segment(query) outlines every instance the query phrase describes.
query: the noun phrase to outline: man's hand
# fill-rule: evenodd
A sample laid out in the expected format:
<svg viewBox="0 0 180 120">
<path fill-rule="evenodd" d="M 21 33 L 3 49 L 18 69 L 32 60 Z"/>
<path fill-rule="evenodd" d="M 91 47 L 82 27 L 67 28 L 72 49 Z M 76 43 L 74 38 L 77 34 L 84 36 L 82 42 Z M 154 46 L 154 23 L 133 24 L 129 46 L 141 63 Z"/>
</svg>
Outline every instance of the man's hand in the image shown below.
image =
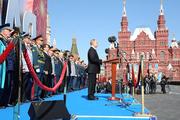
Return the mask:
<svg viewBox="0 0 180 120">
<path fill-rule="evenodd" d="M 44 71 L 45 74 L 48 75 L 48 71 Z"/>
</svg>

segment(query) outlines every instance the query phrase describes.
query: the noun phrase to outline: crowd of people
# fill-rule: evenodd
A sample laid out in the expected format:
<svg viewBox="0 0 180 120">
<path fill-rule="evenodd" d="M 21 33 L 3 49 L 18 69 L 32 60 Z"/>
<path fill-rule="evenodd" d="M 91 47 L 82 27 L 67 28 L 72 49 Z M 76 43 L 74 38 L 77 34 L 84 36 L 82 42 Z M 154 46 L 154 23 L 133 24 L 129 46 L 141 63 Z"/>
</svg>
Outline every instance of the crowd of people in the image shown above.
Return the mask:
<svg viewBox="0 0 180 120">
<path fill-rule="evenodd" d="M 64 90 L 65 83 L 67 83 L 67 91 L 71 91 L 78 90 L 82 88 L 86 87 L 87 77 L 86 69 L 87 65 L 80 58 L 73 55 L 67 50 L 63 51 L 53 47 L 48 44 L 44 44 L 45 41 L 41 35 L 31 39 L 31 35 L 27 33 L 20 33 L 19 28 L 11 28 L 9 24 L 3 24 L 0 28 L 0 55 L 3 53 L 10 43 L 13 43 L 15 46 L 8 54 L 6 58 L 0 65 L 0 107 L 5 107 L 11 105 L 16 105 L 18 98 L 18 92 L 19 86 L 21 89 L 21 102 L 25 102 L 35 100 L 41 100 L 52 95 L 62 93 Z M 34 70 L 40 81 L 46 86 L 52 88 L 59 80 L 61 76 L 62 70 L 66 61 L 67 67 L 66 74 L 62 83 L 60 87 L 54 92 L 45 91 L 38 86 L 35 82 L 26 62 L 26 61 L 22 51 L 26 50 L 29 57 Z M 20 39 L 22 42 L 22 47 L 21 60 L 19 58 L 19 45 L 17 44 Z M 20 67 L 22 75 L 18 75 L 18 71 Z M 22 61 L 22 65 L 19 65 L 19 60 Z M 22 81 L 19 81 L 19 77 L 21 77 Z"/>
<path fill-rule="evenodd" d="M 161 87 L 161 91 L 164 95 L 165 94 L 167 90 L 166 91 L 166 86 L 168 83 L 168 79 L 170 79 L 163 74 L 160 82 L 158 82 L 158 81 L 154 74 L 148 75 L 149 74 L 145 75 L 143 80 L 144 82 L 144 93 L 147 94 L 156 94 L 157 92 L 157 85 L 160 85 Z M 128 82 L 124 83 L 123 80 L 124 79 L 119 79 L 121 80 L 117 80 L 116 85 L 116 93 L 124 93 L 126 92 L 130 94 L 133 94 L 133 87 L 135 88 L 135 92 L 138 94 L 141 94 L 141 79 L 138 84 L 134 86 L 133 81 L 132 79 L 129 79 Z M 112 85 L 111 80 L 109 80 L 105 82 L 98 82 L 96 86 L 96 89 L 98 93 L 111 93 L 112 91 L 111 92 L 112 88 Z"/>
</svg>

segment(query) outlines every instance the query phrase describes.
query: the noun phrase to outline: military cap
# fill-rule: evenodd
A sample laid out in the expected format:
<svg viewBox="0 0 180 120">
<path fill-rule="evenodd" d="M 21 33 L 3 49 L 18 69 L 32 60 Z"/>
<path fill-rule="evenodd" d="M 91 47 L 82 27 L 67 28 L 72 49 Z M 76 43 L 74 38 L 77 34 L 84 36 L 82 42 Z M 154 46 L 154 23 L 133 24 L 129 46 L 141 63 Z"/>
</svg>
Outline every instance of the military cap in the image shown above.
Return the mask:
<svg viewBox="0 0 180 120">
<path fill-rule="evenodd" d="M 0 31 L 7 29 L 11 31 L 13 31 L 15 30 L 10 27 L 10 23 L 7 23 L 0 26 Z"/>
<path fill-rule="evenodd" d="M 32 39 L 36 41 L 37 39 L 42 37 L 42 35 L 39 35 L 36 37 Z"/>
</svg>

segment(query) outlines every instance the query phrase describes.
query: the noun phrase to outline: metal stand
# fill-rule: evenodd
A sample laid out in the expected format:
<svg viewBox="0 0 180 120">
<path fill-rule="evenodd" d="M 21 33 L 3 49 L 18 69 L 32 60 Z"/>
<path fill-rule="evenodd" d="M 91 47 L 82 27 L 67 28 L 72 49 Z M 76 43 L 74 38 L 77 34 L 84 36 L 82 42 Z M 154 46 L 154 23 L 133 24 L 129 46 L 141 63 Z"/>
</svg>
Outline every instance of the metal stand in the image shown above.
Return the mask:
<svg viewBox="0 0 180 120">
<path fill-rule="evenodd" d="M 123 99 L 125 99 L 123 95 L 122 94 L 122 90 L 121 92 L 122 86 L 121 88 L 122 82 L 120 82 L 122 81 L 118 82 L 119 86 L 119 93 L 122 97 L 119 99 L 117 103 L 105 104 L 105 106 L 109 106 L 116 105 L 121 106 L 125 108 L 129 106 L 130 105 L 132 104 L 125 102 L 125 100 Z"/>
</svg>

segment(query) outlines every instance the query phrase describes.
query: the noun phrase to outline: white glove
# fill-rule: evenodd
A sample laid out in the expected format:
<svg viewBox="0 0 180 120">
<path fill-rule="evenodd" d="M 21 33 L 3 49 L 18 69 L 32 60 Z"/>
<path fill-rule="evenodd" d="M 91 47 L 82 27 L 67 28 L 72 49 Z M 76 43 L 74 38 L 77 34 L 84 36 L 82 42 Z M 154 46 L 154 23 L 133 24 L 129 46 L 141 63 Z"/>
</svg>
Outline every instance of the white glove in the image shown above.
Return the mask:
<svg viewBox="0 0 180 120">
<path fill-rule="evenodd" d="M 39 73 L 40 71 L 39 67 L 37 70 L 36 68 L 36 72 Z"/>
</svg>

